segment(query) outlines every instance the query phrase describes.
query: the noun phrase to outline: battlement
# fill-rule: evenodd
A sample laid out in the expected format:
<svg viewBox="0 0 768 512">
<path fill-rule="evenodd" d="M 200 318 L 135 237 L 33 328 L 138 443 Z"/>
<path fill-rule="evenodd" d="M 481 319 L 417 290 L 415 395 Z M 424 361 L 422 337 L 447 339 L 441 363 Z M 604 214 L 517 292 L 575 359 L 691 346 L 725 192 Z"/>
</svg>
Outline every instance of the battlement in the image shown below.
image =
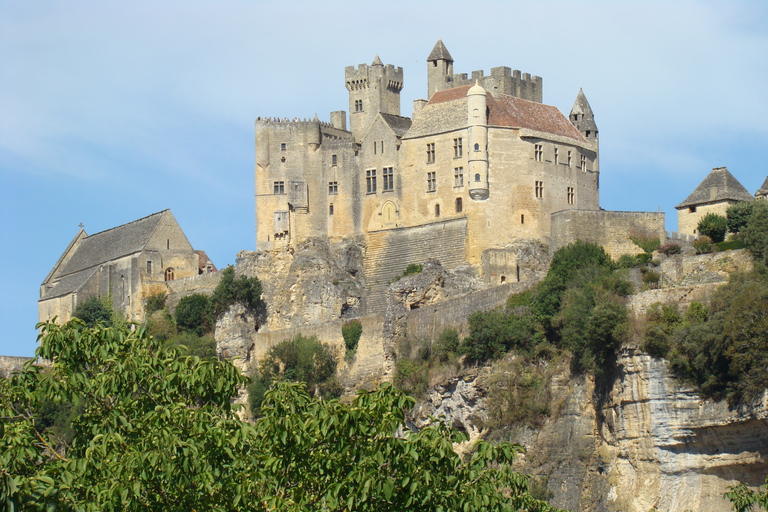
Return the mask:
<svg viewBox="0 0 768 512">
<path fill-rule="evenodd" d="M 311 119 L 303 118 L 305 119 L 295 118 L 291 119 L 287 118 L 271 117 L 264 117 L 260 116 L 256 118 L 256 125 L 275 125 L 275 127 L 283 126 L 287 127 L 300 127 L 305 126 L 309 128 L 315 128 L 319 127 L 324 128 L 333 128 L 333 126 L 330 122 L 320 121 L 316 119 Z"/>
<path fill-rule="evenodd" d="M 446 84 L 442 89 L 473 85 L 477 82 L 494 95 L 505 94 L 540 103 L 543 101 L 543 82 L 541 77 L 515 70 L 505 66 L 491 68 L 491 75 L 485 75 L 483 70 L 476 70 L 471 73 L 471 79 L 466 73 L 454 74 L 446 79 Z"/>
<path fill-rule="evenodd" d="M 357 66 L 349 66 L 345 67 L 345 81 L 347 89 L 351 91 L 369 88 L 371 80 L 381 78 L 384 85 L 389 89 L 398 92 L 402 90 L 404 82 L 404 75 L 402 67 L 396 67 L 392 64 L 382 65 L 376 65 L 360 64 Z"/>
</svg>

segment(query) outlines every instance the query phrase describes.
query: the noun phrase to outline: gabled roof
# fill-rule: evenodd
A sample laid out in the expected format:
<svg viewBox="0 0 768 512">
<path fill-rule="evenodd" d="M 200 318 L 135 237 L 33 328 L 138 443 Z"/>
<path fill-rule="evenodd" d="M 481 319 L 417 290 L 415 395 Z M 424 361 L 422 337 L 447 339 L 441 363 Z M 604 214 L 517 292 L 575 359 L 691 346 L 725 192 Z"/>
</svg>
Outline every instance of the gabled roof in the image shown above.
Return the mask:
<svg viewBox="0 0 768 512">
<path fill-rule="evenodd" d="M 685 207 L 727 201 L 750 201 L 754 198 L 729 171 L 724 167 L 719 167 L 712 170 L 709 174 L 684 201 L 674 208 L 681 209 Z"/>
<path fill-rule="evenodd" d="M 450 62 L 454 62 L 452 57 L 443 43 L 441 39 L 439 39 L 429 55 L 426 60 L 428 61 L 441 60 L 446 60 Z"/>
<path fill-rule="evenodd" d="M 58 279 L 58 283 L 44 294 L 41 300 L 65 295 L 79 290 L 98 269 L 101 264 L 132 254 L 139 252 L 144 248 L 168 209 L 128 223 L 82 238 L 76 248 L 74 253 L 61 269 L 50 274 L 45 281 Z"/>
<path fill-rule="evenodd" d="M 379 113 L 385 121 L 390 127 L 393 131 L 397 137 L 402 137 L 408 130 L 411 126 L 412 122 L 410 118 L 391 114 L 383 113 Z"/>
<path fill-rule="evenodd" d="M 491 93 L 487 93 L 488 126 L 522 128 L 570 138 L 582 143 L 587 142 L 582 135 L 556 107 L 501 94 L 495 99 Z M 436 92 L 429 101 L 414 119 L 411 128 L 405 136 L 411 138 L 461 129 L 467 126 L 467 94 L 472 85 L 468 85 Z"/>
</svg>

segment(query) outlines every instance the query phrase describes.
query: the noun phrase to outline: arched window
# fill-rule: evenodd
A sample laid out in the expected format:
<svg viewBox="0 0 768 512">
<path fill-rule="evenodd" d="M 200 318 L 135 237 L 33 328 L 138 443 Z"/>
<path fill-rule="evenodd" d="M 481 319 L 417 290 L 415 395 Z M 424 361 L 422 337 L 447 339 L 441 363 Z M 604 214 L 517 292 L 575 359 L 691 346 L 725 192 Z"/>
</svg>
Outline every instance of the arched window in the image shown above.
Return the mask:
<svg viewBox="0 0 768 512">
<path fill-rule="evenodd" d="M 165 281 L 170 281 L 174 280 L 174 272 L 173 268 L 170 267 L 165 270 Z"/>
<path fill-rule="evenodd" d="M 480 151 L 480 147 L 479 143 L 475 143 L 474 146 L 474 151 Z"/>
<path fill-rule="evenodd" d="M 480 174 L 478 173 L 476 173 L 474 179 L 475 182 L 480 182 L 481 180 Z"/>
</svg>

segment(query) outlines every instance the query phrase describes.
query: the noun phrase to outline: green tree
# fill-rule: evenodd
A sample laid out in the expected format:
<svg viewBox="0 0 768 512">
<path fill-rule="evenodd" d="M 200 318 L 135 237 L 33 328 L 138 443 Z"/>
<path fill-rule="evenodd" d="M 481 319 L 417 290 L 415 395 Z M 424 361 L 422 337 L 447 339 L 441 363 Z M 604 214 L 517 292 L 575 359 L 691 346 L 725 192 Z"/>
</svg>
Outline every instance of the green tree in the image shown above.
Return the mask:
<svg viewBox="0 0 768 512">
<path fill-rule="evenodd" d="M 193 511 L 346 511 L 487 510 L 540 512 L 556 510 L 531 496 L 527 478 L 510 468 L 521 446 L 478 442 L 471 456 L 463 459 L 453 451 L 452 441 L 466 439 L 439 422 L 412 433 L 403 424 L 414 400 L 385 385 L 374 391 L 362 392 L 350 403 L 310 397 L 303 384 L 278 383 L 266 394 L 261 418 L 251 425 L 239 419 L 230 403 L 246 380 L 230 362 L 183 357 L 174 349 L 165 349 L 142 329 L 86 327 L 78 319 L 65 325 L 42 324 L 38 356 L 54 362 L 49 371 L 28 363 L 22 372 L 0 382 L 0 503 L 8 511 Z M 78 399 L 83 411 L 73 420 L 74 436 L 67 446 L 59 445 L 38 423 L 37 406 L 47 400 L 63 401 Z M 393 433 L 404 428 L 402 437 Z"/>
<path fill-rule="evenodd" d="M 258 313 L 263 309 L 264 305 L 261 299 L 262 288 L 259 279 L 255 277 L 250 278 L 246 276 L 235 277 L 235 269 L 230 265 L 221 272 L 222 276 L 220 281 L 211 297 L 214 319 L 216 319 L 220 316 L 231 306 L 238 303 L 250 310 Z"/>
<path fill-rule="evenodd" d="M 734 512 L 745 512 L 756 511 L 760 509 L 768 511 L 768 476 L 766 476 L 764 485 L 756 491 L 749 489 L 745 484 L 741 484 L 735 487 L 730 488 L 725 496 L 732 504 Z"/>
<path fill-rule="evenodd" d="M 198 336 L 202 336 L 213 329 L 213 323 L 211 305 L 209 297 L 202 294 L 192 294 L 181 299 L 177 306 L 174 314 L 177 327 L 183 330 L 195 333 Z"/>
<path fill-rule="evenodd" d="M 729 233 L 739 233 L 746 225 L 750 216 L 752 215 L 754 202 L 750 201 L 741 201 L 730 206 L 726 211 L 727 227 Z"/>
<path fill-rule="evenodd" d="M 108 299 L 103 299 L 95 296 L 91 296 L 84 301 L 78 304 L 72 316 L 78 318 L 84 322 L 87 327 L 92 327 L 98 323 L 102 323 L 106 326 L 112 326 L 113 309 Z"/>
<path fill-rule="evenodd" d="M 768 267 L 768 202 L 755 200 L 752 213 L 749 217 L 745 226 L 740 232 L 746 248 L 752 255 L 755 260 Z"/>
<path fill-rule="evenodd" d="M 709 212 L 698 223 L 697 229 L 702 235 L 710 237 L 715 244 L 723 241 L 727 230 L 727 221 L 726 217 L 721 215 Z"/>
<path fill-rule="evenodd" d="M 342 336 L 345 342 L 347 353 L 354 352 L 356 349 L 362 333 L 362 325 L 360 321 L 355 319 L 343 323 L 342 328 Z"/>
</svg>

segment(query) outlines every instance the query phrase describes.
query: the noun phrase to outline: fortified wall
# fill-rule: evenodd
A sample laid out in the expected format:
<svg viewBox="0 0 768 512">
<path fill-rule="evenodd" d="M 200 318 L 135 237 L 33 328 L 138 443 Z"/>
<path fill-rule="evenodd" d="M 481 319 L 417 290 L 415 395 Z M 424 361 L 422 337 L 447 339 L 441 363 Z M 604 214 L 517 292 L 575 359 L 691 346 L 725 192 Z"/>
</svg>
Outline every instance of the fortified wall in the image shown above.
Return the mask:
<svg viewBox="0 0 768 512">
<path fill-rule="evenodd" d="M 222 276 L 221 272 L 212 272 L 210 273 L 197 275 L 165 282 L 167 288 L 169 292 L 166 301 L 170 311 L 173 312 L 181 299 L 186 296 L 194 294 L 212 295 Z"/>
<path fill-rule="evenodd" d="M 21 371 L 24 363 L 35 358 L 30 357 L 12 356 L 0 356 L 0 378 L 9 378 L 14 373 Z"/>
</svg>

